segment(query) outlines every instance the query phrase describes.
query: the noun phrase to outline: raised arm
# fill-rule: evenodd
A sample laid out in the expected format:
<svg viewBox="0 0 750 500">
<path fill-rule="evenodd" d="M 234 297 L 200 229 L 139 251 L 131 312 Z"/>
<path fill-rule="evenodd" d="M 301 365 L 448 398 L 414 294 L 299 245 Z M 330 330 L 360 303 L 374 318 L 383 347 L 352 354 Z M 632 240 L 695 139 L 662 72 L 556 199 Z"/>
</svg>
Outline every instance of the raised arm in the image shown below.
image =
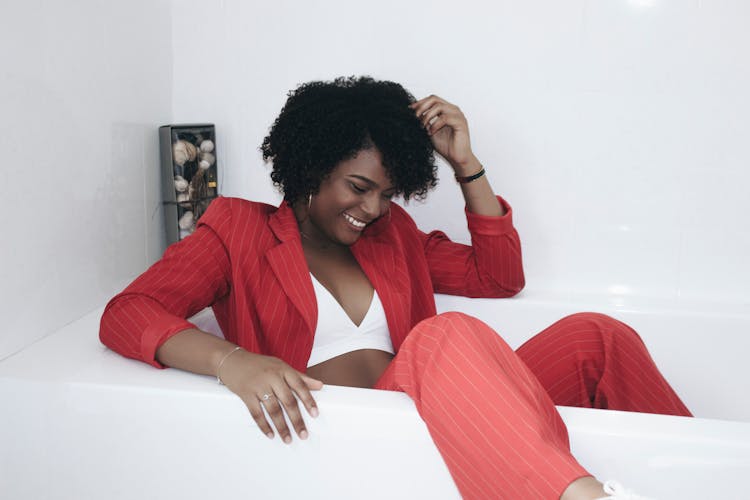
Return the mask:
<svg viewBox="0 0 750 500">
<path fill-rule="evenodd" d="M 493 193 L 485 170 L 472 151 L 469 130 L 466 118 L 458 107 L 436 96 L 432 95 L 412 104 L 411 107 L 422 122 L 431 137 L 435 149 L 451 166 L 466 203 L 466 215 L 472 239 L 472 246 L 458 244 L 449 240 L 446 235 L 438 231 L 423 235 L 423 242 L 434 287 L 436 292 L 477 297 L 509 297 L 519 292 L 525 284 L 519 238 L 512 222 L 512 212 L 507 204 Z"/>
<path fill-rule="evenodd" d="M 493 216 L 501 216 L 505 214 L 505 209 L 496 199 L 482 165 L 473 153 L 471 147 L 469 130 L 467 121 L 461 110 L 456 106 L 436 96 L 432 95 L 412 104 L 411 107 L 422 122 L 431 138 L 436 151 L 450 164 L 459 183 L 466 203 L 467 210 L 478 215 Z"/>
</svg>

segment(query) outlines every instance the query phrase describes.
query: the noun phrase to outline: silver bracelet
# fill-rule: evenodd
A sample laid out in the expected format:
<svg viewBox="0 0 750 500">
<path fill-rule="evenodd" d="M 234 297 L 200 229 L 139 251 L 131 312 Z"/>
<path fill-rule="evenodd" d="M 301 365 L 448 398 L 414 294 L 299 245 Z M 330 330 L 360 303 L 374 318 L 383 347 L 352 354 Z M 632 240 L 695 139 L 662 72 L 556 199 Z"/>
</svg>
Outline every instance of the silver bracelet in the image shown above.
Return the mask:
<svg viewBox="0 0 750 500">
<path fill-rule="evenodd" d="M 241 349 L 243 349 L 239 346 L 236 346 L 233 350 L 229 352 L 223 357 L 218 365 L 217 370 L 216 377 L 219 384 L 224 385 L 224 384 L 220 377 L 220 372 L 221 368 L 224 363 L 232 354 Z"/>
</svg>

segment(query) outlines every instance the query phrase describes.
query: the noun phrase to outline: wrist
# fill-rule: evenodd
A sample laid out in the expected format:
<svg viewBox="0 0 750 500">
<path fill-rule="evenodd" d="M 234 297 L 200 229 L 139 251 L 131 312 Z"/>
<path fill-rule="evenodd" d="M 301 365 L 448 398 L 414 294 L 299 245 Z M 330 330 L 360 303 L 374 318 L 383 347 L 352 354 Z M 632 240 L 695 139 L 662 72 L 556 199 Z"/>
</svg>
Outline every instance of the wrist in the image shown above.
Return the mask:
<svg viewBox="0 0 750 500">
<path fill-rule="evenodd" d="M 477 173 L 467 176 L 461 176 L 455 175 L 455 180 L 460 184 L 467 184 L 472 182 L 480 178 L 485 175 L 485 169 L 482 167 Z"/>
<path fill-rule="evenodd" d="M 462 162 L 451 163 L 451 167 L 453 168 L 455 176 L 458 177 L 465 177 L 473 175 L 477 173 L 482 170 L 482 166 L 478 159 L 472 154 L 470 158 Z"/>
<path fill-rule="evenodd" d="M 227 361 L 243 349 L 238 346 L 234 346 L 233 348 L 223 353 L 216 366 L 215 375 L 219 384 L 224 385 L 224 382 L 222 378 L 222 368 L 226 367 Z"/>
</svg>

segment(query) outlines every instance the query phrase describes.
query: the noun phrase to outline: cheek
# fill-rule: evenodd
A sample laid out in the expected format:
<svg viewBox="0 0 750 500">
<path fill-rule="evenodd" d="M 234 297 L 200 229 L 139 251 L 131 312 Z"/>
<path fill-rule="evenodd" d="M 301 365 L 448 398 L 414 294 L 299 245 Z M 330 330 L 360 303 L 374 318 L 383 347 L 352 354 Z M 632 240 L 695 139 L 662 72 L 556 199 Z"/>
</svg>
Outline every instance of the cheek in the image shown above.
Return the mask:
<svg viewBox="0 0 750 500">
<path fill-rule="evenodd" d="M 356 194 L 352 193 L 348 193 L 344 192 L 339 194 L 335 201 L 331 203 L 331 212 L 339 215 L 343 212 L 350 210 L 359 206 L 362 202 L 360 198 Z"/>
<path fill-rule="evenodd" d="M 343 218 L 342 214 L 348 210 L 350 210 L 357 205 L 356 199 L 340 195 L 335 198 L 327 198 L 324 203 L 322 200 L 318 206 L 314 206 L 314 214 L 320 223 L 327 226 L 338 224 L 339 220 Z"/>
<path fill-rule="evenodd" d="M 383 216 L 388 217 L 390 213 L 391 205 L 391 201 L 389 198 L 388 200 L 384 200 L 381 204 L 380 215 Z"/>
</svg>

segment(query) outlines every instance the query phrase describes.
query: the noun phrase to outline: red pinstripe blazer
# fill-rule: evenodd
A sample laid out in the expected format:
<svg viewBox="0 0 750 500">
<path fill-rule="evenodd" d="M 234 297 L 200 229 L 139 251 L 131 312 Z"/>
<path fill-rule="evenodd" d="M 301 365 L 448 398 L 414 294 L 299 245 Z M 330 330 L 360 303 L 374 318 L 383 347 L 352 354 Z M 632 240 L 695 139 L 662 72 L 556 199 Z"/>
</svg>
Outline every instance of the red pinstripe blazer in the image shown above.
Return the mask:
<svg viewBox="0 0 750 500">
<path fill-rule="evenodd" d="M 283 202 L 279 207 L 233 198 L 219 198 L 213 201 L 191 236 L 169 247 L 163 257 L 108 303 L 101 320 L 100 339 L 107 346 L 123 355 L 162 367 L 154 358 L 157 348 L 172 335 L 194 326 L 184 319 L 211 305 L 226 338 L 252 352 L 279 357 L 296 369 L 305 372 L 311 351 L 317 319 L 316 298 L 301 244 L 298 226 L 291 207 Z M 524 285 L 520 245 L 510 207 L 499 197 L 508 213 L 501 217 L 489 217 L 466 212 L 472 247 L 452 242 L 441 232 L 423 233 L 401 207 L 392 203 L 390 220 L 383 218 L 367 228 L 351 250 L 382 300 L 394 349 L 398 349 L 412 327 L 421 320 L 436 314 L 434 292 L 478 297 L 507 297 L 516 294 Z"/>
</svg>

